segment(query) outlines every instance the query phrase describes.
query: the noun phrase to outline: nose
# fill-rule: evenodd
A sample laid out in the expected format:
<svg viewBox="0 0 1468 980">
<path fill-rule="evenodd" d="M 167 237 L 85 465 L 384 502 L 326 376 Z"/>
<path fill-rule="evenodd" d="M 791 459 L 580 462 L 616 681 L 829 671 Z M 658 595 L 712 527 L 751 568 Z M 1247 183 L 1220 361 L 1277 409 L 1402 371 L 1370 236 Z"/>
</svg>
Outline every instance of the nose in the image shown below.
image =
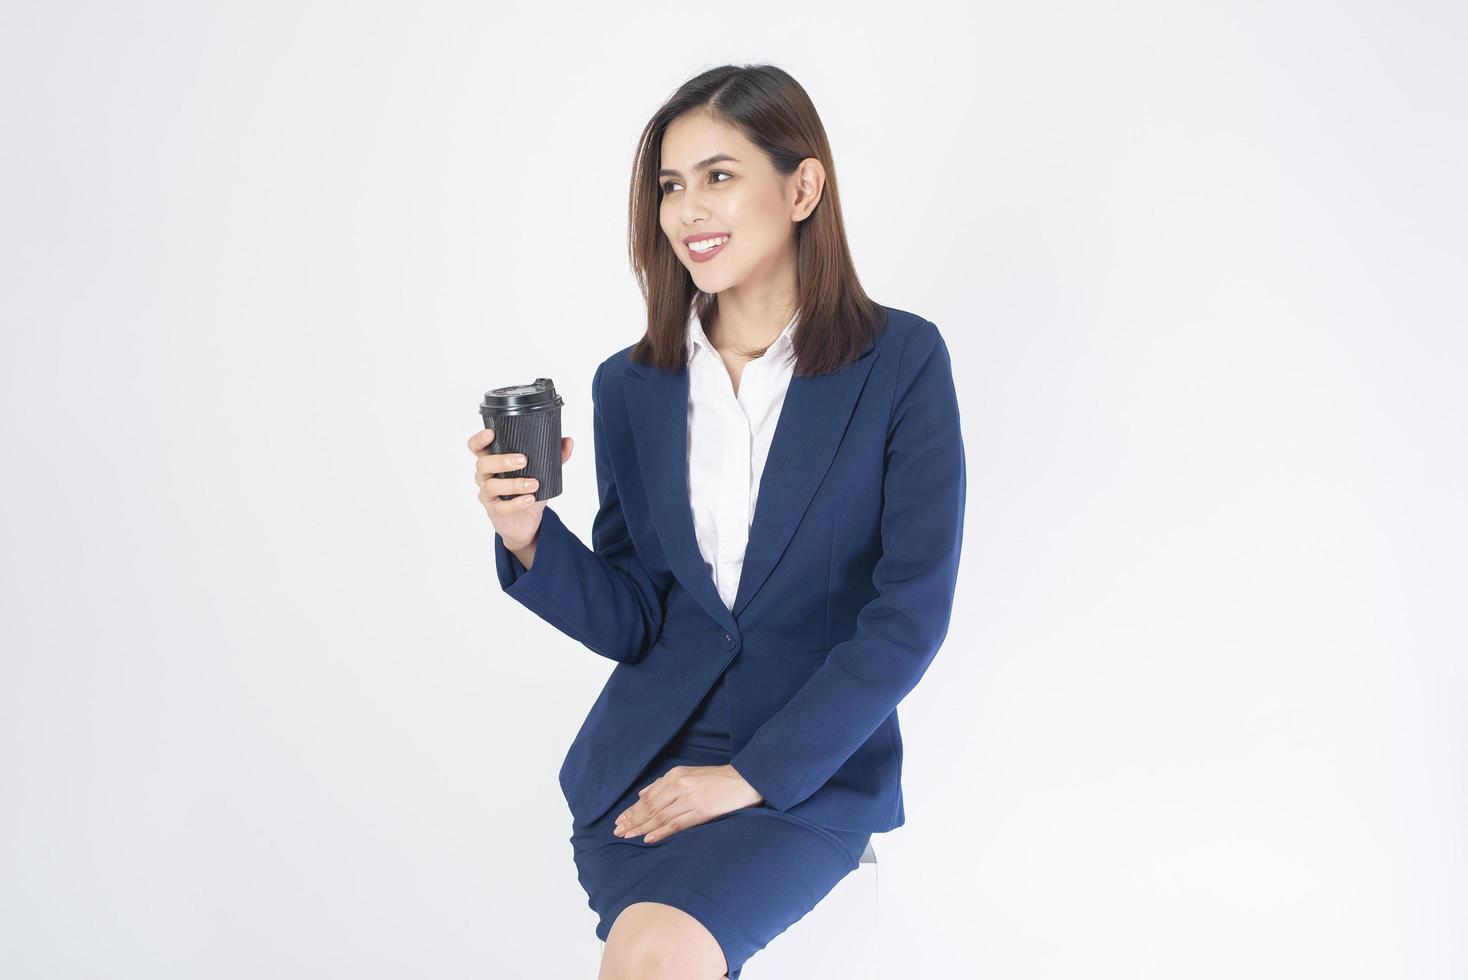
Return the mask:
<svg viewBox="0 0 1468 980">
<path fill-rule="evenodd" d="M 680 204 L 680 218 L 686 234 L 696 232 L 695 222 L 706 219 L 708 213 L 697 197 L 695 192 L 690 189 L 685 189 L 682 193 L 682 198 Z"/>
</svg>

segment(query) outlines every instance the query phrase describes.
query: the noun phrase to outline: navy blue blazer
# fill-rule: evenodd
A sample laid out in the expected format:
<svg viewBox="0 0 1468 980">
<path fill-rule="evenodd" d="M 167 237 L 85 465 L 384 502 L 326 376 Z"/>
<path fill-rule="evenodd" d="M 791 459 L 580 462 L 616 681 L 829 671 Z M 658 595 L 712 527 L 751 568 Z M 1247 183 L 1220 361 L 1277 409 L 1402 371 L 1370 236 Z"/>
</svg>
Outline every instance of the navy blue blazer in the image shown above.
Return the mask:
<svg viewBox="0 0 1468 980">
<path fill-rule="evenodd" d="M 830 828 L 876 833 L 905 823 L 901 784 L 902 743 L 896 708 L 925 672 L 948 632 L 963 530 L 967 470 L 949 351 L 935 324 L 908 312 L 886 307 L 886 325 L 858 359 L 825 376 L 792 377 L 769 451 L 732 613 L 724 604 L 697 546 L 687 482 L 688 369 L 671 372 L 631 362 L 626 347 L 599 365 L 592 381 L 595 465 L 600 504 L 588 549 L 547 504 L 529 571 L 494 533 L 497 574 L 503 590 L 552 626 L 617 663 L 565 756 L 558 778 L 574 818 L 588 824 L 603 815 L 679 730 L 725 670 L 731 707 L 732 765 L 773 807 Z"/>
</svg>

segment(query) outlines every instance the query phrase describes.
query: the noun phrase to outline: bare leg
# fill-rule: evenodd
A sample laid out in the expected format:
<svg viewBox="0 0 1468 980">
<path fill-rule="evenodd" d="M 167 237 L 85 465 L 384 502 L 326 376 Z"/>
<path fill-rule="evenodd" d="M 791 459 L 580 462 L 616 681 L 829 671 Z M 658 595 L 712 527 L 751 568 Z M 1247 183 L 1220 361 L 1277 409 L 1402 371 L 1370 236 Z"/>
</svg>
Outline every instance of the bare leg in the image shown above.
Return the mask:
<svg viewBox="0 0 1468 980">
<path fill-rule="evenodd" d="M 653 902 L 638 902 L 630 905 L 619 914 L 609 933 L 597 980 L 687 980 L 691 978 L 727 978 L 727 964 L 717 940 L 695 917 L 671 905 Z"/>
</svg>

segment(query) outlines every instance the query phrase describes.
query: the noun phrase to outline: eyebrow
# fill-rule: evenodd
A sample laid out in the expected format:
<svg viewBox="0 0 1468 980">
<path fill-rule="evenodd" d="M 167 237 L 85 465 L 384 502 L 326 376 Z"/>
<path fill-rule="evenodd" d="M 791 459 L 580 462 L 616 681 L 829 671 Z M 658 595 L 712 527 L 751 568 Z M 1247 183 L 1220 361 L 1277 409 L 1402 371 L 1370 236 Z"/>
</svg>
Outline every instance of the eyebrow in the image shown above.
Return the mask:
<svg viewBox="0 0 1468 980">
<path fill-rule="evenodd" d="M 712 156 L 698 163 L 694 167 L 695 170 L 703 170 L 715 163 L 725 161 L 738 162 L 738 159 L 727 154 L 721 153 Z M 658 177 L 671 176 L 678 177 L 682 176 L 680 172 L 676 170 L 664 168 L 658 172 Z"/>
</svg>

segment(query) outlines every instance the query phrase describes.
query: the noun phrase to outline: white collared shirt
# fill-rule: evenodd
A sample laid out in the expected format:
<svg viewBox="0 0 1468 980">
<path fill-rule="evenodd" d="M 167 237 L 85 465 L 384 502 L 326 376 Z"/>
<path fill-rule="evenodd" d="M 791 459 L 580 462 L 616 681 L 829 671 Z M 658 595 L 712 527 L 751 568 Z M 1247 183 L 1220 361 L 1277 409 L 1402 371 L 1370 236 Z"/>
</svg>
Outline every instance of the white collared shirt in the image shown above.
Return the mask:
<svg viewBox="0 0 1468 980">
<path fill-rule="evenodd" d="M 696 311 L 697 294 L 689 318 L 688 488 L 698 546 L 726 607 L 733 610 L 762 475 L 794 367 L 793 336 L 799 317 L 798 311 L 763 356 L 743 365 L 737 397 L 727 366 L 707 337 Z"/>
</svg>

